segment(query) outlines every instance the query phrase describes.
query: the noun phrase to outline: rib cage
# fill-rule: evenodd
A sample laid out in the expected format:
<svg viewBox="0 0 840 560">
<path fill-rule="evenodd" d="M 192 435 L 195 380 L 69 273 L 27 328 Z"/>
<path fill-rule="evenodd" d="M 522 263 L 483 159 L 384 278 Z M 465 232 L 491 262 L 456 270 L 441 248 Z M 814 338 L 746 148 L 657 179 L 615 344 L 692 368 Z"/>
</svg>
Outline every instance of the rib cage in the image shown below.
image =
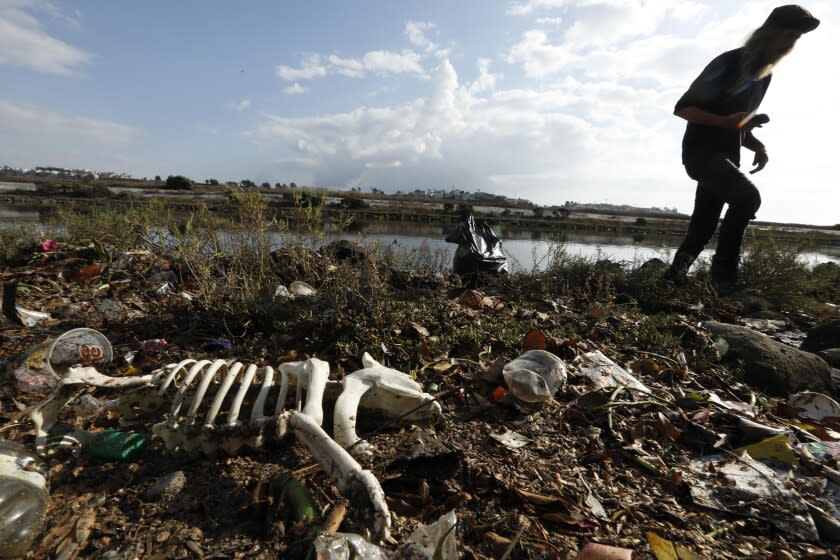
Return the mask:
<svg viewBox="0 0 840 560">
<path fill-rule="evenodd" d="M 175 386 L 176 390 L 168 415 L 167 424 L 171 427 L 177 427 L 181 409 L 185 400 L 190 403 L 185 419 L 186 424 L 195 424 L 199 410 L 211 385 L 218 385 L 213 400 L 206 413 L 202 426 L 206 428 L 213 428 L 225 399 L 238 376 L 243 373 L 226 415 L 225 426 L 232 427 L 239 423 L 239 416 L 247 394 L 253 385 L 259 385 L 259 392 L 251 407 L 249 422 L 253 424 L 262 423 L 278 416 L 284 408 L 289 386 L 289 377 L 286 371 L 280 371 L 280 387 L 276 397 L 272 414 L 266 414 L 265 406 L 275 382 L 275 370 L 270 366 L 259 368 L 254 364 L 246 365 L 240 362 L 235 362 L 186 359 L 158 374 L 157 379 L 153 378 L 153 384 L 158 385 L 157 392 L 160 397 L 164 397 L 169 386 Z M 201 379 L 192 391 L 196 378 Z M 262 376 L 256 375 L 260 369 Z M 179 373 L 184 375 L 178 380 Z"/>
<path fill-rule="evenodd" d="M 441 413 L 440 404 L 405 373 L 382 366 L 366 353 L 362 358 L 364 368 L 344 377 L 342 382 L 329 382 L 337 395 L 335 415 L 335 440 L 322 429 L 323 415 L 322 401 L 328 384 L 329 364 L 316 358 L 280 364 L 277 369 L 227 360 L 187 359 L 166 366 L 150 375 L 127 378 L 108 377 L 89 367 L 71 368 L 49 396 L 32 410 L 30 415 L 35 426 L 37 452 L 46 453 L 47 435 L 56 422 L 60 410 L 88 387 L 100 387 L 123 391 L 119 397 L 107 403 L 107 408 L 118 411 L 122 420 L 159 421 L 152 426 L 153 432 L 161 438 L 168 449 L 212 455 L 221 449 L 232 455 L 245 446 L 260 447 L 264 442 L 264 432 L 280 437 L 291 431 L 330 476 L 343 494 L 351 499 L 371 520 L 374 533 L 387 541 L 391 519 L 381 486 L 371 472 L 363 469 L 345 448 L 371 453 L 369 446 L 361 445 L 354 430 L 358 406 L 381 410 L 393 417 L 427 403 L 426 412 L 418 411 L 412 417 L 428 419 Z M 295 385 L 294 409 L 286 409 L 292 378 Z M 243 407 L 250 409 L 247 420 L 241 419 Z"/>
</svg>

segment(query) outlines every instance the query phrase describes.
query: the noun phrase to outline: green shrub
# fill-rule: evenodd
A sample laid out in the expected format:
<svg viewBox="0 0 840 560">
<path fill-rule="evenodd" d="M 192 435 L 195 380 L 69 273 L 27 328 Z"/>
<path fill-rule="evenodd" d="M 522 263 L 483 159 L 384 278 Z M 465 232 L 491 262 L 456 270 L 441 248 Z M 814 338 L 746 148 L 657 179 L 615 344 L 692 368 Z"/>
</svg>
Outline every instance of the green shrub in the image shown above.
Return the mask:
<svg viewBox="0 0 840 560">
<path fill-rule="evenodd" d="M 165 188 L 169 189 L 182 190 L 190 190 L 193 185 L 193 181 L 185 176 L 179 175 L 175 176 L 171 175 L 166 178 Z"/>
</svg>

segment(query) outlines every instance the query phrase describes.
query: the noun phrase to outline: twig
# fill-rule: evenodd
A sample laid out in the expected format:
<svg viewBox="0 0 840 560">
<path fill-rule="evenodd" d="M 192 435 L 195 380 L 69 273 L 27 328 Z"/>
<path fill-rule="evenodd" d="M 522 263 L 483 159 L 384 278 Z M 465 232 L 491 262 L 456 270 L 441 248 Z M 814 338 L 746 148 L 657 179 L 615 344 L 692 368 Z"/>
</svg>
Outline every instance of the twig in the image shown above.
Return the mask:
<svg viewBox="0 0 840 560">
<path fill-rule="evenodd" d="M 613 392 L 609 398 L 609 402 L 605 405 L 603 405 L 607 407 L 607 423 L 611 434 L 614 434 L 613 421 L 613 410 L 612 405 L 615 401 L 615 399 L 625 388 L 626 390 L 626 385 L 619 385 Z"/>
<path fill-rule="evenodd" d="M 645 351 L 639 351 L 640 354 L 642 354 L 659 358 L 666 361 L 666 362 L 670 362 L 676 365 L 679 365 L 678 361 L 672 358 L 667 357 L 656 353 Z"/>
<path fill-rule="evenodd" d="M 344 502 L 340 502 L 333 507 L 327 517 L 323 526 L 322 531 L 327 532 L 336 532 L 339 528 L 346 514 L 347 508 L 347 504 Z"/>
<path fill-rule="evenodd" d="M 722 526 L 709 532 L 704 534 L 704 537 L 709 538 L 713 538 L 725 533 L 732 529 L 734 525 L 725 522 Z"/>
<path fill-rule="evenodd" d="M 513 550 L 520 540 L 521 536 L 528 527 L 530 523 L 523 523 L 519 530 L 514 537 L 510 542 L 502 555 L 499 560 L 507 560 Z"/>
</svg>

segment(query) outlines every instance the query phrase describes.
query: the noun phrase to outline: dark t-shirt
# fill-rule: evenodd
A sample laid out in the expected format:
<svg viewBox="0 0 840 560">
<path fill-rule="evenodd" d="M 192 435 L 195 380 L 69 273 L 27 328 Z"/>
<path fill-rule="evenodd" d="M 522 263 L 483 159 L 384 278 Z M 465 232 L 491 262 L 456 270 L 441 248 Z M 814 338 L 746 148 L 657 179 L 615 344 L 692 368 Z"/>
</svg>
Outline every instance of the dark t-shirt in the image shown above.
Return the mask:
<svg viewBox="0 0 840 560">
<path fill-rule="evenodd" d="M 752 80 L 745 83 L 738 83 L 740 72 L 740 60 L 743 49 L 739 48 L 722 54 L 711 61 L 676 104 L 675 111 L 688 106 L 695 106 L 707 112 L 723 116 L 741 112 L 751 112 L 757 110 L 769 86 L 771 79 L 770 75 L 758 80 Z M 695 160 L 713 154 L 722 154 L 736 165 L 740 165 L 740 149 L 743 139 L 744 131 L 688 123 L 682 143 L 682 158 L 684 163 L 689 159 Z"/>
</svg>

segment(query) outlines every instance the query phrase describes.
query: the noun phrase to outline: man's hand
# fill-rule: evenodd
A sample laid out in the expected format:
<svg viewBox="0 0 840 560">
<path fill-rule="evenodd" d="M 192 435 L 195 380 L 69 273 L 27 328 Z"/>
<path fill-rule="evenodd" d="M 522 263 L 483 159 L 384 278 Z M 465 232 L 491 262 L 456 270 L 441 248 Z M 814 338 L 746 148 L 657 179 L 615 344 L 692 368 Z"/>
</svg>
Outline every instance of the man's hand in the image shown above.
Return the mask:
<svg viewBox="0 0 840 560">
<path fill-rule="evenodd" d="M 765 114 L 757 114 L 745 112 L 738 112 L 722 117 L 721 127 L 726 128 L 733 128 L 746 131 L 750 131 L 755 128 L 760 128 L 770 120 Z"/>
<path fill-rule="evenodd" d="M 754 159 L 752 165 L 756 167 L 749 172 L 751 175 L 760 171 L 768 164 L 769 158 L 766 149 L 761 149 L 756 151 L 755 152 Z"/>
</svg>

